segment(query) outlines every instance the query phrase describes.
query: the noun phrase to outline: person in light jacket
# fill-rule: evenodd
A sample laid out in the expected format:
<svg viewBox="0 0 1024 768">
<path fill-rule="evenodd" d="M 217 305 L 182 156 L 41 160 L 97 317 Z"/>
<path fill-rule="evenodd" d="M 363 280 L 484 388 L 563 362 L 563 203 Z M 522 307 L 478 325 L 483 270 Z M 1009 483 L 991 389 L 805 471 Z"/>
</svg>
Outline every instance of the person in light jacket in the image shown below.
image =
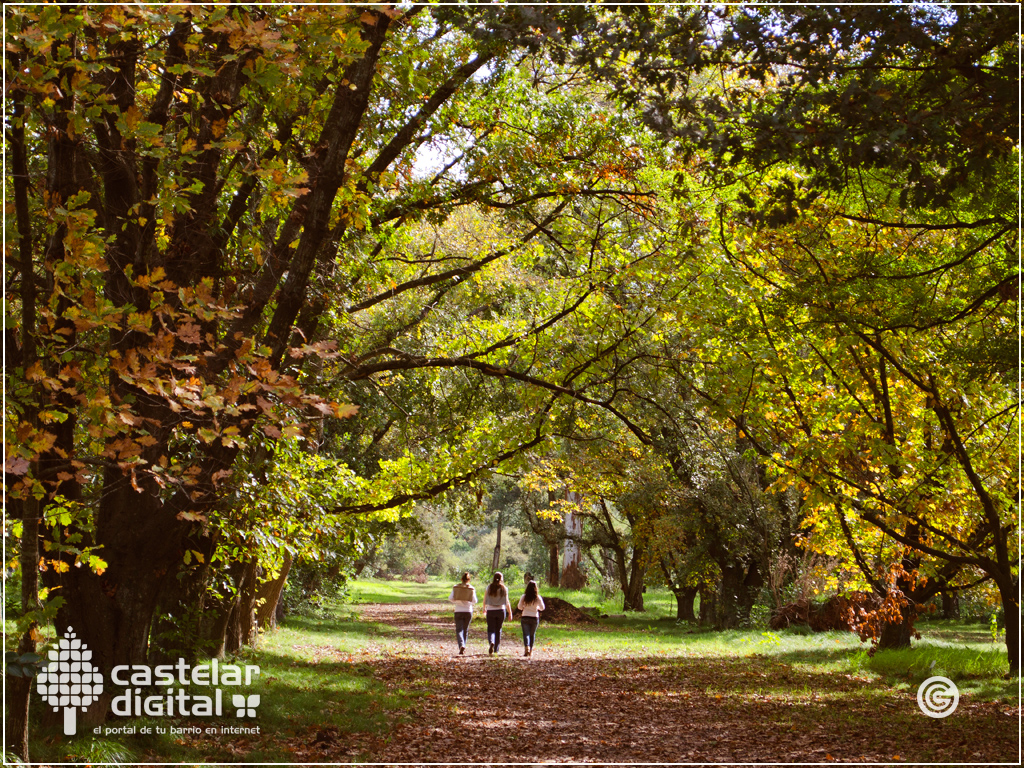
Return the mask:
<svg viewBox="0 0 1024 768">
<path fill-rule="evenodd" d="M 531 580 L 527 585 L 524 594 L 519 600 L 518 607 L 522 613 L 521 618 L 524 647 L 524 657 L 532 656 L 532 652 L 535 642 L 536 631 L 539 623 L 539 615 L 545 608 L 544 602 L 539 593 L 536 582 Z"/>
<path fill-rule="evenodd" d="M 499 652 L 500 646 L 502 625 L 506 617 L 511 617 L 512 611 L 508 598 L 508 590 L 504 582 L 502 573 L 496 572 L 493 576 L 492 581 L 485 591 L 484 604 L 489 644 L 489 654 L 493 655 Z"/>
<path fill-rule="evenodd" d="M 448 600 L 454 604 L 454 613 L 457 643 L 459 648 L 459 655 L 464 655 L 468 637 L 468 630 L 473 616 L 473 607 L 478 601 L 476 595 L 475 588 L 470 584 L 471 576 L 469 572 L 463 572 L 461 580 L 461 587 L 470 589 L 471 591 L 469 599 L 456 599 L 456 587 L 453 588 Z"/>
</svg>

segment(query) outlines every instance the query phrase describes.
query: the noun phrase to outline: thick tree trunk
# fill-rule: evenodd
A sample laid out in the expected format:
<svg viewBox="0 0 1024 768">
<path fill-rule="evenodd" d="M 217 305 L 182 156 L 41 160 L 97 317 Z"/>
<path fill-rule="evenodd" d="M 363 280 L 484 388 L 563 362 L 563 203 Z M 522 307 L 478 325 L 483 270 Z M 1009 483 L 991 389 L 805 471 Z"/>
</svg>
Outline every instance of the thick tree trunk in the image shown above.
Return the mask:
<svg viewBox="0 0 1024 768">
<path fill-rule="evenodd" d="M 148 638 L 160 588 L 160 579 L 155 577 L 152 570 L 136 562 L 122 561 L 118 565 L 118 578 L 107 580 L 87 572 L 75 575 L 73 568 L 61 578 L 63 595 L 67 601 L 58 612 L 55 624 L 58 633 L 64 637 L 71 629 L 83 642 L 83 648 L 93 652 L 93 665 L 100 670 L 110 670 L 115 666 L 127 664 L 145 664 L 148 659 Z M 114 686 L 104 685 L 102 695 L 83 713 L 79 713 L 78 730 L 102 724 L 115 694 Z"/>
<path fill-rule="evenodd" d="M 150 640 L 149 657 L 151 663 L 175 663 L 179 656 L 191 662 L 208 657 L 212 654 L 210 624 L 212 618 L 208 610 L 211 563 L 216 546 L 216 532 L 211 535 L 195 532 L 184 540 L 182 549 L 202 554 L 202 561 L 196 564 L 191 554 L 192 565 L 175 578 L 166 580 L 158 602 L 158 618 L 154 626 Z"/>
<path fill-rule="evenodd" d="M 260 628 L 276 627 L 279 621 L 278 610 L 283 592 L 292 563 L 291 554 L 286 552 L 280 573 L 277 578 L 265 582 L 258 588 L 257 595 L 256 625 Z"/>
<path fill-rule="evenodd" d="M 102 671 L 126 664 L 145 664 L 148 660 L 148 644 L 152 622 L 164 584 L 176 576 L 182 557 L 181 544 L 189 524 L 177 520 L 175 512 L 160 503 L 156 493 L 136 491 L 119 469 L 107 470 L 97 518 L 95 542 L 109 567 L 100 575 L 85 567 L 71 567 L 61 574 L 50 568 L 43 574 L 47 587 L 58 589 L 65 601 L 55 618 L 55 627 L 62 636 L 71 628 L 93 654 L 93 664 Z M 105 686 L 101 697 L 79 716 L 79 730 L 102 723 L 115 692 L 112 686 Z"/>
<path fill-rule="evenodd" d="M 549 565 L 547 577 L 548 586 L 553 587 L 559 587 L 560 583 L 559 555 L 557 542 L 549 544 Z"/>
<path fill-rule="evenodd" d="M 237 592 L 229 614 L 222 650 L 217 656 L 221 657 L 233 654 L 255 639 L 255 608 L 258 562 L 255 557 L 243 565 L 237 588 Z"/>
<path fill-rule="evenodd" d="M 717 611 L 717 603 L 716 590 L 703 586 L 697 590 L 700 598 L 699 609 L 699 624 L 707 626 L 714 624 Z"/>
<path fill-rule="evenodd" d="M 942 591 L 941 595 L 942 601 L 942 618 L 947 619 L 960 619 L 959 592 Z"/>
<path fill-rule="evenodd" d="M 561 577 L 561 586 L 568 589 L 580 589 L 585 586 L 586 580 L 581 570 L 582 554 L 580 543 L 582 535 L 582 517 L 569 510 L 566 514 L 564 523 L 566 537 L 564 545 L 563 567 Z M 577 507 L 580 503 L 580 496 L 577 492 L 566 491 L 566 500 Z"/>
<path fill-rule="evenodd" d="M 1010 676 L 1016 676 L 1020 668 L 1021 622 L 1020 606 L 1017 600 L 1017 582 L 1010 574 L 996 581 L 1000 589 L 1001 601 L 1005 618 L 1005 640 Z"/>
<path fill-rule="evenodd" d="M 902 611 L 902 621 L 882 624 L 878 645 L 879 650 L 907 648 L 911 646 L 911 640 L 914 634 L 914 621 L 916 617 L 916 607 L 912 604 L 904 607 Z"/>
<path fill-rule="evenodd" d="M 687 621 L 696 622 L 696 616 L 694 612 L 694 602 L 698 592 L 698 587 L 673 587 L 673 591 L 677 602 L 677 621 Z"/>
<path fill-rule="evenodd" d="M 7 714 L 7 739 L 6 748 L 10 754 L 17 755 L 24 763 L 29 761 L 29 704 L 32 686 L 35 681 L 31 678 L 19 678 L 8 675 L 5 680 L 6 686 Z"/>
<path fill-rule="evenodd" d="M 738 565 L 721 566 L 722 577 L 716 623 L 717 628 L 724 629 L 738 627 L 749 622 L 751 610 L 763 585 L 763 578 L 756 562 L 746 567 Z"/>
<path fill-rule="evenodd" d="M 934 596 L 935 591 L 926 584 L 918 584 L 910 575 L 916 571 L 920 561 L 908 551 L 901 561 L 902 571 L 895 580 L 895 587 L 897 594 L 902 593 L 909 602 L 905 605 L 900 606 L 900 620 L 882 623 L 878 646 L 879 650 L 906 648 L 910 647 L 914 631 L 914 624 L 917 618 L 917 605 L 922 604 Z M 914 542 L 919 541 L 919 530 L 916 525 L 908 524 L 905 530 L 906 537 Z M 893 589 L 889 585 L 886 590 Z"/>
</svg>

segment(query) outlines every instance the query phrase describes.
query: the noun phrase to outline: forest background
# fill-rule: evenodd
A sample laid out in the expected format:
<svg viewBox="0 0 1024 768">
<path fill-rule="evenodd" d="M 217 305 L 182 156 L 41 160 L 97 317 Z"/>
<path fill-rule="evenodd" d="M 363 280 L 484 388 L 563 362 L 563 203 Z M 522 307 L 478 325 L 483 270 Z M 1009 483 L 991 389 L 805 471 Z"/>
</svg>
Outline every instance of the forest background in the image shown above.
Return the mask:
<svg viewBox="0 0 1024 768">
<path fill-rule="evenodd" d="M 864 592 L 857 630 L 885 648 L 910 644 L 919 608 L 963 594 L 1003 622 L 1009 671 L 1019 670 L 1019 7 L 930 5 L 815 7 L 436 5 L 401 6 L 5 6 L 5 603 L 18 618 L 14 666 L 31 676 L 43 624 L 78 631 L 100 667 L 234 653 L 274 620 L 275 610 L 364 572 L 442 573 L 512 567 L 562 582 L 587 581 L 621 592 L 624 610 L 642 610 L 644 585 L 668 584 L 687 615 L 727 629 L 795 597 Z M 30 676 L 8 679 L 8 734 L 15 751 L 27 749 Z"/>
</svg>

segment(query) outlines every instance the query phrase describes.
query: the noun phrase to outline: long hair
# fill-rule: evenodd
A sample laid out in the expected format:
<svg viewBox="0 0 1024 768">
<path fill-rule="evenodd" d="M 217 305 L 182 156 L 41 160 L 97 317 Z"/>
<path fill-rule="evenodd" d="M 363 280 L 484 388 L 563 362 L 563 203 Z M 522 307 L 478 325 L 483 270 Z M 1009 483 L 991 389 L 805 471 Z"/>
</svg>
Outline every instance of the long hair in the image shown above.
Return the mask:
<svg viewBox="0 0 1024 768">
<path fill-rule="evenodd" d="M 538 600 L 539 596 L 538 588 L 536 582 L 536 581 L 531 580 L 526 587 L 523 599 L 524 604 L 533 604 Z"/>
<path fill-rule="evenodd" d="M 470 581 L 471 577 L 470 573 L 468 571 L 463 573 L 461 578 L 461 582 L 464 584 L 468 583 Z"/>
<path fill-rule="evenodd" d="M 507 594 L 507 590 L 503 582 L 503 574 L 500 572 L 495 572 L 491 582 L 487 589 L 487 594 L 493 597 L 505 597 Z"/>
</svg>

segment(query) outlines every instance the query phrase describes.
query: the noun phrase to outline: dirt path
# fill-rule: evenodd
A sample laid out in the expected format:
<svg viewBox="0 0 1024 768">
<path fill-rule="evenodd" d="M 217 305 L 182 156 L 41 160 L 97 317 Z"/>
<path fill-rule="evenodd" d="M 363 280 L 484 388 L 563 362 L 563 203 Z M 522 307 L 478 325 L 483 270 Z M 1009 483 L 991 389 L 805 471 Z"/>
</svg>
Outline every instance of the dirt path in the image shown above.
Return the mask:
<svg viewBox="0 0 1024 768">
<path fill-rule="evenodd" d="M 411 718 L 396 718 L 389 738 L 382 739 L 356 734 L 320 734 L 306 759 L 347 756 L 381 763 L 565 762 L 1017 762 L 1017 713 L 1003 705 L 970 702 L 964 696 L 955 715 L 940 721 L 922 715 L 913 696 L 845 675 L 808 674 L 769 656 L 735 658 L 640 656 L 580 656 L 564 646 L 545 645 L 542 623 L 535 656 L 523 659 L 519 622 L 506 623 L 501 654 L 488 657 L 484 621 L 475 617 L 466 656 L 456 655 L 452 620 L 437 604 L 361 606 L 362 619 L 392 626 L 409 639 L 401 653 L 367 660 L 387 689 L 419 692 Z"/>
</svg>

